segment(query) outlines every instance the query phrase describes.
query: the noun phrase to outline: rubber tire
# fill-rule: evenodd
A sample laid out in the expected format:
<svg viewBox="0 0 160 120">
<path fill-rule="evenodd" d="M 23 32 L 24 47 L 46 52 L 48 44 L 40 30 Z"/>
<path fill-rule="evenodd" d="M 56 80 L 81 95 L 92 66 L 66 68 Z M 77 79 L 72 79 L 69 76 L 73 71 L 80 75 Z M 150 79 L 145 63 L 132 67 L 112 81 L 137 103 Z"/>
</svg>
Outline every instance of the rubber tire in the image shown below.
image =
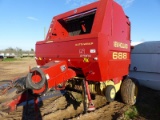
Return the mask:
<svg viewBox="0 0 160 120">
<path fill-rule="evenodd" d="M 85 80 L 82 80 L 82 92 L 83 104 L 84 110 L 84 114 L 87 113 L 88 109 L 88 102 L 87 104 L 88 99 L 87 95 L 86 90 Z"/>
<path fill-rule="evenodd" d="M 116 91 L 114 86 L 112 85 L 108 85 L 105 90 L 105 96 L 107 100 L 107 102 L 113 102 L 115 98 L 116 94 Z M 111 91 L 114 90 L 115 91 L 115 95 L 113 99 L 111 96 Z"/>
<path fill-rule="evenodd" d="M 40 89 L 44 86 L 46 82 L 46 78 L 43 72 L 40 68 L 35 67 L 30 70 L 32 71 L 36 71 L 40 74 L 42 79 L 41 80 L 40 82 L 36 83 L 35 84 L 32 80 L 32 76 L 33 72 L 28 73 L 26 81 L 26 88 L 31 89 L 35 89 L 36 90 Z"/>
<path fill-rule="evenodd" d="M 122 100 L 123 102 L 130 105 L 134 105 L 136 103 L 138 94 L 138 91 L 136 92 L 136 87 L 137 89 L 138 90 L 138 82 L 137 81 L 130 78 L 125 78 L 127 79 L 123 80 L 120 91 Z M 136 94 L 136 98 L 133 97 L 135 97 L 135 93 Z"/>
</svg>

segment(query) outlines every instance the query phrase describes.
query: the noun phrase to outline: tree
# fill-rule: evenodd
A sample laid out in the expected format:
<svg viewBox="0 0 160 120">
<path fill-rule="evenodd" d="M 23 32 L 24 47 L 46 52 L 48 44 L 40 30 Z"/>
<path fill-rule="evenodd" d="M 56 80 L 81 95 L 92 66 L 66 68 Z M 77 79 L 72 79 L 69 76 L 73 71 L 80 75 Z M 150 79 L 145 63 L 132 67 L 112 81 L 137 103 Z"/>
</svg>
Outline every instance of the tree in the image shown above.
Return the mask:
<svg viewBox="0 0 160 120">
<path fill-rule="evenodd" d="M 35 49 L 31 48 L 31 52 L 34 52 L 34 50 Z"/>
</svg>

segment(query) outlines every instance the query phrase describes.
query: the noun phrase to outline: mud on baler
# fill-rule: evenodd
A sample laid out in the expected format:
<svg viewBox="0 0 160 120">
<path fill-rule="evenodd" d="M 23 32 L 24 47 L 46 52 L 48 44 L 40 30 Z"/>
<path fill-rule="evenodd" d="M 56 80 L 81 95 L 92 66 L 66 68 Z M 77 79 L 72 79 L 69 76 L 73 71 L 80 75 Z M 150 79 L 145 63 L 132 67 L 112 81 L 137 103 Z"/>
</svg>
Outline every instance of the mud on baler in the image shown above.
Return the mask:
<svg viewBox="0 0 160 120">
<path fill-rule="evenodd" d="M 92 104 L 91 94 L 96 94 L 105 96 L 108 102 L 114 101 L 117 92 L 120 91 L 123 102 L 131 105 L 135 104 L 137 97 L 138 88 L 137 87 L 136 81 L 128 77 L 129 68 L 130 62 L 130 22 L 128 17 L 124 13 L 122 7 L 112 0 L 101 0 L 82 7 L 78 8 L 57 16 L 53 17 L 48 33 L 45 39 L 36 43 L 36 57 L 37 67 L 31 69 L 28 74 L 24 77 L 17 79 L 13 81 L 2 81 L 0 89 L 1 95 L 0 100 L 1 106 L 5 106 L 9 111 L 14 110 L 18 104 L 32 98 L 31 96 L 42 96 L 48 92 L 52 90 L 66 90 L 66 88 L 75 89 L 82 91 L 83 100 L 84 106 L 84 112 L 91 111 L 95 109 L 93 102 Z"/>
</svg>

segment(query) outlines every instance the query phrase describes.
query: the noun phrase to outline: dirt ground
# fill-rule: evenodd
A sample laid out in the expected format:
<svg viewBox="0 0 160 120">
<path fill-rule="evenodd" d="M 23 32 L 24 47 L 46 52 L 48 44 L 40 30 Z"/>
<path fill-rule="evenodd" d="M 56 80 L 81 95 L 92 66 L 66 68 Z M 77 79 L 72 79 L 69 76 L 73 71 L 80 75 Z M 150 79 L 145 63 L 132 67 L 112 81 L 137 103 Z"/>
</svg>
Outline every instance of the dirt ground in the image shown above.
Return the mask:
<svg viewBox="0 0 160 120">
<path fill-rule="evenodd" d="M 80 96 L 82 96 L 78 93 L 72 92 L 67 92 L 63 95 L 59 96 L 56 96 L 39 103 L 39 112 L 37 113 L 34 112 L 34 105 L 25 106 L 21 106 L 17 107 L 17 110 L 10 113 L 5 113 L 0 111 L 0 119 L 3 120 L 31 120 L 35 119 L 35 115 L 36 117 L 37 115 L 39 120 L 126 120 L 130 119 L 137 120 L 160 120 L 160 93 L 159 91 L 155 91 L 144 87 L 140 87 L 140 91 L 139 98 L 136 105 L 132 106 L 127 105 L 122 103 L 122 102 L 119 95 L 118 94 L 115 101 L 111 103 L 107 103 L 105 97 L 99 96 L 98 95 L 93 98 L 93 101 L 96 107 L 96 109 L 94 112 L 90 112 L 86 114 L 83 114 L 83 106 L 81 102 L 80 101 Z M 25 76 L 29 70 L 29 66 L 33 67 L 36 66 L 36 62 L 35 62 L 34 58 L 25 58 L 20 60 L 12 61 L 0 61 L 0 80 L 11 80 L 16 78 L 19 77 Z M 131 111 L 133 112 L 128 112 Z"/>
</svg>

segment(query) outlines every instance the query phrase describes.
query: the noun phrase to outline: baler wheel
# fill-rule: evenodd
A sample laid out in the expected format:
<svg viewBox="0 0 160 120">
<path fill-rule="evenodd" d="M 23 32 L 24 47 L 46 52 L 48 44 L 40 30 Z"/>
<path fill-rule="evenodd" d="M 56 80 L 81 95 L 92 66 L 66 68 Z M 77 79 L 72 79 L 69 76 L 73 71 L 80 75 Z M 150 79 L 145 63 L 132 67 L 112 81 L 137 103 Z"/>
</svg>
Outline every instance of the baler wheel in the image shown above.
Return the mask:
<svg viewBox="0 0 160 120">
<path fill-rule="evenodd" d="M 83 101 L 84 113 L 87 113 L 88 109 L 88 98 L 86 90 L 85 80 L 82 80 L 82 95 Z"/>
<path fill-rule="evenodd" d="M 30 74 L 29 72 L 27 76 L 26 87 L 28 88 L 37 90 L 40 89 L 45 85 L 46 81 L 46 77 L 42 70 L 40 68 L 34 67 L 33 69 L 32 67 Z M 32 79 L 32 75 L 36 73 L 39 74 L 41 76 L 41 80 L 37 83 L 34 83 Z"/>
<path fill-rule="evenodd" d="M 108 102 L 110 102 L 114 101 L 116 95 L 116 91 L 114 86 L 112 85 L 108 85 L 105 90 L 105 95 Z"/>
<path fill-rule="evenodd" d="M 122 101 L 127 104 L 132 105 L 134 105 L 135 104 L 137 100 L 138 90 L 138 82 L 132 79 L 128 78 L 126 78 L 122 83 L 121 88 L 121 89 L 120 93 L 121 92 Z"/>
</svg>

